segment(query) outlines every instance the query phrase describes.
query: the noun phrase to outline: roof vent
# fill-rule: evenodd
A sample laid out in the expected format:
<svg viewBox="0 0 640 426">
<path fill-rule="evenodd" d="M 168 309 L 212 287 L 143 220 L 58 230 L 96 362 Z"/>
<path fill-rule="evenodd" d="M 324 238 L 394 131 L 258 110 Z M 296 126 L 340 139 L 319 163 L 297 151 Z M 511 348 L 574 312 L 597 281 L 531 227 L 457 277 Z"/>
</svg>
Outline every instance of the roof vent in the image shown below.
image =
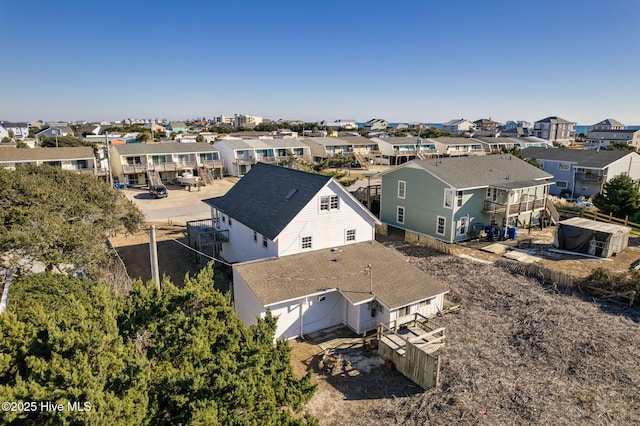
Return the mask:
<svg viewBox="0 0 640 426">
<path fill-rule="evenodd" d="M 289 200 L 298 190 L 297 188 L 294 188 L 290 189 L 286 196 L 285 195 L 285 200 Z"/>
</svg>

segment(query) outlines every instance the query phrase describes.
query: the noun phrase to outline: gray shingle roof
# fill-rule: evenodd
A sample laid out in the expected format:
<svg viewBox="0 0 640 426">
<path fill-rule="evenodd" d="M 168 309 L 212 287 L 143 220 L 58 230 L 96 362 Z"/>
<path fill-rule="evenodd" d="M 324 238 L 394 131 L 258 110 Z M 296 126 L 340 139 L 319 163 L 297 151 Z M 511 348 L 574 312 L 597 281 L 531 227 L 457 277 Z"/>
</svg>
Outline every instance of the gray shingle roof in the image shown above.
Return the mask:
<svg viewBox="0 0 640 426">
<path fill-rule="evenodd" d="M 234 269 L 244 279 L 263 306 L 337 288 L 354 304 L 369 300 L 374 296 L 391 308 L 397 308 L 447 292 L 447 287 L 408 262 L 404 256 L 393 248 L 388 248 L 377 242 L 373 241 L 341 246 L 339 253 L 328 249 L 281 257 L 276 259 L 234 265 Z M 368 275 L 364 270 L 368 264 L 372 264 L 372 276 Z M 373 287 L 373 296 L 369 291 Z"/>
<path fill-rule="evenodd" d="M 218 150 L 213 146 L 205 142 L 197 143 L 162 142 L 164 143 L 157 143 L 143 144 L 139 143 L 119 145 L 113 145 L 112 148 L 117 151 L 119 155 L 146 154 L 159 154 L 182 153 L 211 152 L 217 152 Z"/>
<path fill-rule="evenodd" d="M 93 148 L 89 147 L 61 147 L 59 148 L 44 148 L 22 149 L 12 149 L 8 148 L 0 150 L 0 162 L 29 161 L 52 161 L 63 160 L 86 159 L 95 159 Z"/>
<path fill-rule="evenodd" d="M 581 150 L 560 148 L 548 149 L 531 147 L 524 149 L 520 153 L 526 158 L 530 158 L 534 157 L 538 160 L 565 161 L 575 163 L 580 167 L 603 168 L 616 161 L 628 155 L 634 154 L 634 152 L 614 150 Z"/>
<path fill-rule="evenodd" d="M 219 210 L 269 239 L 274 240 L 312 198 L 332 179 L 328 176 L 314 174 L 262 163 L 256 163 L 245 176 L 228 191 L 224 196 L 203 200 L 207 204 Z M 292 190 L 296 190 L 291 196 L 287 197 Z"/>
<path fill-rule="evenodd" d="M 566 124 L 573 124 L 573 122 L 571 122 L 562 118 L 555 116 L 552 116 L 536 121 L 536 123 L 547 123 Z"/>
<path fill-rule="evenodd" d="M 414 160 L 412 162 L 431 173 L 435 176 L 459 190 L 489 186 L 528 187 L 532 185 L 532 181 L 538 181 L 540 185 L 544 179 L 551 179 L 552 175 L 509 154 L 496 155 L 461 157 L 448 157 L 436 159 Z"/>
<path fill-rule="evenodd" d="M 615 126 L 617 127 L 622 126 L 626 126 L 622 123 L 614 119 L 606 119 L 602 121 L 597 123 L 594 125 L 592 126 Z"/>
</svg>

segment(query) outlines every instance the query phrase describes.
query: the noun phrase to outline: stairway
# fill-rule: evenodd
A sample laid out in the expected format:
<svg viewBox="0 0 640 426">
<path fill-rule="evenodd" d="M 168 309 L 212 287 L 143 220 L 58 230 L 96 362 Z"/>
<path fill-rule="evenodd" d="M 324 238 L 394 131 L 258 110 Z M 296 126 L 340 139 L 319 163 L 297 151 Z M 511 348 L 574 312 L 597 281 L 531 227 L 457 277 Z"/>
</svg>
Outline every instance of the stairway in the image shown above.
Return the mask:
<svg viewBox="0 0 640 426">
<path fill-rule="evenodd" d="M 198 169 L 198 175 L 201 179 L 203 185 L 213 185 L 214 183 L 214 178 L 210 171 L 210 170 L 203 166 L 199 166 Z"/>
<path fill-rule="evenodd" d="M 559 214 L 554 205 L 553 202 L 550 197 L 547 197 L 545 214 L 549 216 L 550 220 L 551 223 L 556 224 L 559 222 L 560 218 L 559 219 Z"/>
<path fill-rule="evenodd" d="M 155 170 L 147 170 L 147 183 L 149 187 L 150 188 L 154 186 L 158 186 L 163 185 L 160 177 L 158 172 Z"/>
</svg>

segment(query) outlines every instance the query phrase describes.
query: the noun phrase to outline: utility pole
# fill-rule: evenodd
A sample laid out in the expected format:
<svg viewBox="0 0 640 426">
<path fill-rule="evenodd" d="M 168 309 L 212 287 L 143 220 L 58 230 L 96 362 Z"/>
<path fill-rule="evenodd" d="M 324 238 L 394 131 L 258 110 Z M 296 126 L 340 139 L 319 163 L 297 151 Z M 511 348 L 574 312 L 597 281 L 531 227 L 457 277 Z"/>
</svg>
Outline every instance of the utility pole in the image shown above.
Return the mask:
<svg viewBox="0 0 640 426">
<path fill-rule="evenodd" d="M 107 169 L 107 176 L 108 182 L 111 187 L 113 187 L 113 180 L 111 171 L 110 156 L 109 139 L 108 132 L 105 132 L 106 146 Z"/>
<path fill-rule="evenodd" d="M 155 225 L 151 225 L 150 230 L 150 256 L 151 272 L 151 276 L 152 280 L 156 283 L 158 290 L 160 290 L 160 284 L 159 271 L 157 250 L 156 237 L 156 229 Z"/>
</svg>

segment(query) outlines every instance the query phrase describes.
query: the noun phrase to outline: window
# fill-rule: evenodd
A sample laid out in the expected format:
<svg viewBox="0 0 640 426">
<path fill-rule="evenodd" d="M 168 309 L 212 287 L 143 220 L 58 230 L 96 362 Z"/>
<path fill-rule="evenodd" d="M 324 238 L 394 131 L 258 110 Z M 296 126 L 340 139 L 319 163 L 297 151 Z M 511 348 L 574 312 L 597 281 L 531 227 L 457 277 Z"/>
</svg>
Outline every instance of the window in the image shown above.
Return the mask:
<svg viewBox="0 0 640 426">
<path fill-rule="evenodd" d="M 256 244 L 258 241 L 257 232 L 255 231 L 253 231 L 253 240 Z"/>
<path fill-rule="evenodd" d="M 330 199 L 330 209 L 333 210 L 338 210 L 339 208 L 339 197 L 337 196 L 331 196 Z"/>
<path fill-rule="evenodd" d="M 267 248 L 268 246 L 268 242 L 267 238 L 263 236 L 263 239 L 262 244 L 264 248 Z"/>
<path fill-rule="evenodd" d="M 226 216 L 224 215 L 222 215 L 222 222 L 225 223 L 226 223 Z"/>
<path fill-rule="evenodd" d="M 398 181 L 397 196 L 397 197 L 401 199 L 405 199 L 406 191 L 406 181 Z"/>
<path fill-rule="evenodd" d="M 339 209 L 339 197 L 337 196 L 321 196 L 320 199 L 320 211 L 324 211 L 337 210 Z"/>
<path fill-rule="evenodd" d="M 558 165 L 558 169 L 561 170 L 570 170 L 571 166 L 570 164 L 566 163 L 559 163 Z"/>
<path fill-rule="evenodd" d="M 444 189 L 444 202 L 443 207 L 451 209 L 453 206 L 453 190 L 451 189 Z"/>
<path fill-rule="evenodd" d="M 461 207 L 463 204 L 463 191 L 457 191 L 456 194 L 456 201 L 457 199 L 456 205 L 457 207 Z"/>
<path fill-rule="evenodd" d="M 565 181 L 557 181 L 556 183 L 556 187 L 559 188 L 566 188 L 568 187 L 568 183 Z"/>
<path fill-rule="evenodd" d="M 404 207 L 398 206 L 397 209 L 397 217 L 396 219 L 397 223 L 402 224 L 404 224 L 405 218 L 405 211 Z"/>
<path fill-rule="evenodd" d="M 486 198 L 489 199 L 491 198 L 492 190 L 491 188 L 487 188 L 487 191 Z"/>
<path fill-rule="evenodd" d="M 352 241 L 356 241 L 356 231 L 355 229 L 351 229 L 346 231 L 346 240 L 347 242 Z"/>
<path fill-rule="evenodd" d="M 228 223 L 228 225 L 231 226 L 232 224 L 232 220 L 229 216 Z"/>
<path fill-rule="evenodd" d="M 468 216 L 464 216 L 466 217 L 461 217 L 458 222 L 458 226 L 457 233 L 458 236 L 466 235 L 468 226 L 468 222 L 469 220 Z"/>
<path fill-rule="evenodd" d="M 398 317 L 401 317 L 409 315 L 411 311 L 410 308 L 410 306 L 406 306 L 398 309 Z"/>
<path fill-rule="evenodd" d="M 425 307 L 431 304 L 431 300 L 433 299 L 429 299 L 421 301 L 420 300 L 418 307 L 421 308 Z"/>
<path fill-rule="evenodd" d="M 437 218 L 437 226 L 436 233 L 439 235 L 445 235 L 446 219 L 445 217 L 439 216 Z"/>
<path fill-rule="evenodd" d="M 305 236 L 307 237 L 302 237 L 301 243 L 301 247 L 303 250 L 306 249 L 312 249 L 312 237 L 310 236 Z"/>
</svg>

